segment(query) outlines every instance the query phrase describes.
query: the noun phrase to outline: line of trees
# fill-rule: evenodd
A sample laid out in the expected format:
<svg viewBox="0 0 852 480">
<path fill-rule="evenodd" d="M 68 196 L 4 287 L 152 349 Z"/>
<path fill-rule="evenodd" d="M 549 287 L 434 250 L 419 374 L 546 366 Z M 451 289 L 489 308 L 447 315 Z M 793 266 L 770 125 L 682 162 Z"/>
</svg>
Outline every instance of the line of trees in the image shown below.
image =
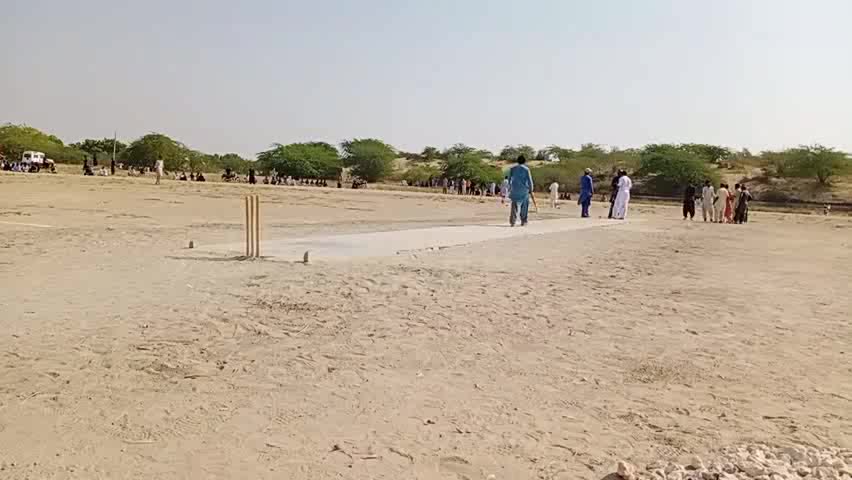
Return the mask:
<svg viewBox="0 0 852 480">
<path fill-rule="evenodd" d="M 257 154 L 257 161 L 248 160 L 235 153 L 211 154 L 194 150 L 181 142 L 159 133 L 147 134 L 127 144 L 111 139 L 85 139 L 67 146 L 59 138 L 25 125 L 4 124 L 0 128 L 0 153 L 14 162 L 26 150 L 41 151 L 59 163 L 107 162 L 115 151 L 119 162 L 132 167 L 150 167 L 159 158 L 163 158 L 167 171 L 231 170 L 244 175 L 251 167 L 260 172 L 276 171 L 280 174 L 301 178 L 337 178 L 345 168 L 352 174 L 369 182 L 377 182 L 395 175 L 415 184 L 439 177 L 470 179 L 478 183 L 500 182 L 504 166 L 521 155 L 543 163 L 532 168 L 535 181 L 541 188 L 555 181 L 573 190 L 585 167 L 592 168 L 599 180 L 604 180 L 618 167 L 626 169 L 641 182 L 643 192 L 668 195 L 678 193 L 686 182 L 699 183 L 706 179 L 718 184 L 722 170 L 734 166 L 757 167 L 770 176 L 814 179 L 818 185 L 825 186 L 838 176 L 852 173 L 852 161 L 847 153 L 819 145 L 801 146 L 780 151 L 769 151 L 754 155 L 746 149 L 739 151 L 711 144 L 651 144 L 641 148 L 619 149 L 589 143 L 575 149 L 552 145 L 537 150 L 528 145 L 507 145 L 497 153 L 459 143 L 443 149 L 428 145 L 419 153 L 403 152 L 378 139 L 370 138 L 346 140 L 338 146 L 324 142 L 297 143 L 286 145 L 275 143 L 268 149 Z M 403 172 L 395 172 L 394 165 L 397 158 L 406 158 L 412 165 Z"/>
</svg>

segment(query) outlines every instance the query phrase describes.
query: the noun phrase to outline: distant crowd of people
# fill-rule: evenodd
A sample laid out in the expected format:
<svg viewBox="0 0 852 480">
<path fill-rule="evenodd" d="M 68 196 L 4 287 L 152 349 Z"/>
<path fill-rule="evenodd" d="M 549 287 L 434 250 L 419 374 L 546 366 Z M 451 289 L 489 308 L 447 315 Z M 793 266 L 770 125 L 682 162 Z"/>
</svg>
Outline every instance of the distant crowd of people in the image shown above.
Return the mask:
<svg viewBox="0 0 852 480">
<path fill-rule="evenodd" d="M 55 165 L 52 162 L 43 166 L 33 162 L 9 162 L 4 159 L 0 163 L 0 171 L 27 173 L 38 173 L 45 168 L 52 173 L 56 173 Z"/>
<path fill-rule="evenodd" d="M 184 171 L 179 174 L 175 173 L 174 175 L 174 179 L 180 181 L 190 181 L 205 182 L 206 180 L 202 172 L 196 173 L 192 171 L 188 177 Z"/>
<path fill-rule="evenodd" d="M 685 221 L 688 217 L 691 221 L 695 217 L 696 205 L 700 206 L 704 222 L 743 224 L 748 222 L 749 204 L 753 198 L 746 185 L 735 184 L 733 191 L 727 183 L 721 183 L 717 191 L 709 180 L 705 180 L 704 185 L 699 196 L 695 186 L 691 184 L 684 189 L 683 216 Z"/>
</svg>

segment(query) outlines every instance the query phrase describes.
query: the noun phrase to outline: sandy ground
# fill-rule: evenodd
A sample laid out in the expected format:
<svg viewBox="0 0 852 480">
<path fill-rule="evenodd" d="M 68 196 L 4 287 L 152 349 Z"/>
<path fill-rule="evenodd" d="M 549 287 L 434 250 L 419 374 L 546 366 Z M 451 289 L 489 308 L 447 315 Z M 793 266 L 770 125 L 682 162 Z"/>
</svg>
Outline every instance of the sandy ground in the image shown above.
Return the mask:
<svg viewBox="0 0 852 480">
<path fill-rule="evenodd" d="M 243 261 L 185 248 L 190 239 L 200 245 L 239 242 L 243 237 L 241 196 L 249 186 L 168 182 L 157 188 L 147 179 L 5 174 L 0 177 L 0 474 L 2 479 L 226 479 L 600 479 L 612 472 L 618 459 L 638 463 L 703 454 L 744 441 L 852 447 L 852 333 L 849 288 L 852 283 L 852 220 L 753 212 L 749 226 L 726 226 L 682 222 L 676 208 L 634 205 L 631 222 L 618 226 L 493 241 L 393 257 L 299 264 L 278 259 Z M 434 195 L 307 188 L 255 187 L 263 198 L 264 235 L 269 238 L 483 223 L 504 217 L 506 210 L 493 202 L 465 201 Z M 575 204 L 556 211 L 545 209 L 532 220 L 577 215 Z"/>
</svg>

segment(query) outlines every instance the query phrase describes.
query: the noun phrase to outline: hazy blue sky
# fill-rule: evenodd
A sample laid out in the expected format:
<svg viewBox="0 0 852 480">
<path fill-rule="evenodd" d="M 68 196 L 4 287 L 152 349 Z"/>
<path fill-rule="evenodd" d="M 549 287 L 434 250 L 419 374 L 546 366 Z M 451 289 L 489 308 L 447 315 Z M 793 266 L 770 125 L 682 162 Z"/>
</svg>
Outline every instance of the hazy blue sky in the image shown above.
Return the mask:
<svg viewBox="0 0 852 480">
<path fill-rule="evenodd" d="M 852 150 L 852 0 L 301 0 L 144 0 L 0 0 L 4 16 L 0 20 L 0 122 L 23 122 L 54 133 L 67 141 L 112 135 L 114 128 L 124 140 L 159 130 L 203 151 L 253 154 L 276 142 L 323 140 L 335 143 L 347 137 L 379 137 L 406 151 L 461 142 L 492 149 L 514 143 L 576 145 L 588 141 L 625 147 L 654 142 L 709 142 L 757 150 L 817 142 Z"/>
</svg>

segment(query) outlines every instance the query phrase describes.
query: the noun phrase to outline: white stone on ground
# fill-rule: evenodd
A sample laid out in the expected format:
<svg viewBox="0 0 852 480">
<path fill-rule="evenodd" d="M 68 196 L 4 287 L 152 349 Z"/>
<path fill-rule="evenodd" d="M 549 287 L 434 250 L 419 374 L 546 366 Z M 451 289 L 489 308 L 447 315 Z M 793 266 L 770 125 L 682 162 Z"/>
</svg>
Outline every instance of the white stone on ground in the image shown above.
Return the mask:
<svg viewBox="0 0 852 480">
<path fill-rule="evenodd" d="M 718 456 L 706 464 L 698 457 L 694 457 L 685 465 L 657 461 L 650 464 L 642 471 L 625 462 L 618 462 L 617 475 L 626 480 L 820 480 L 852 480 L 852 450 L 836 448 L 819 448 L 805 446 L 777 447 L 761 444 L 751 444 L 724 448 Z"/>
</svg>

